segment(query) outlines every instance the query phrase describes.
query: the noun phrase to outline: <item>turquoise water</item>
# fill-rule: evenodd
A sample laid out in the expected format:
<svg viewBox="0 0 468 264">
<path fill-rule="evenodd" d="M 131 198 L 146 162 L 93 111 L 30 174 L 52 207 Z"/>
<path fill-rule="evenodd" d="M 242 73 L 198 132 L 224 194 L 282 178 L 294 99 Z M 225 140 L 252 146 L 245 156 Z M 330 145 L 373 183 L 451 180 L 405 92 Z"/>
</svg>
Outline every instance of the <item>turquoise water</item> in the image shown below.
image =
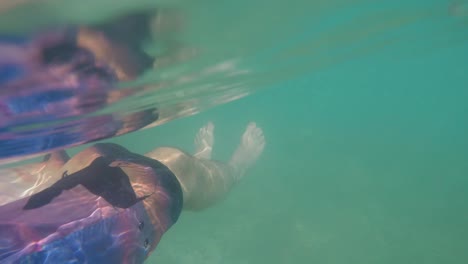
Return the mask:
<svg viewBox="0 0 468 264">
<path fill-rule="evenodd" d="M 158 146 L 170 145 L 190 151 L 193 147 L 193 138 L 198 129 L 210 120 L 216 125 L 214 157 L 221 160 L 228 159 L 247 123 L 253 121 L 263 128 L 267 143 L 264 154 L 256 165 L 226 199 L 215 207 L 199 213 L 183 213 L 178 223 L 166 234 L 148 263 L 174 264 L 179 263 L 400 263 L 468 263 L 468 139 L 468 76 L 468 54 L 466 12 L 451 17 L 448 12 L 438 10 L 432 19 L 416 26 L 404 24 L 397 33 L 378 26 L 379 37 L 368 39 L 366 33 L 354 43 L 367 47 L 361 52 L 340 53 L 355 37 L 345 34 L 347 26 L 336 32 L 337 39 L 316 38 L 301 27 L 291 48 L 285 48 L 285 58 L 293 58 L 292 65 L 301 65 L 287 77 L 273 75 L 265 89 L 239 100 L 207 110 L 197 115 L 175 120 L 157 127 L 110 139 L 140 154 Z M 313 47 L 322 47 L 320 60 L 315 60 L 307 46 L 321 41 Z M 413 1 L 410 10 L 424 9 L 428 2 Z M 258 67 L 251 61 L 245 64 L 272 74 L 260 59 Z M 241 50 L 230 55 L 249 56 L 259 50 Z M 275 73 L 285 70 L 288 60 L 270 59 L 282 63 Z M 388 17 L 370 16 L 368 25 Z M 280 54 L 272 51 L 258 54 L 259 58 Z M 247 91 L 259 90 L 250 81 Z M 284 38 L 276 47 L 288 47 Z M 208 62 L 219 61 L 215 53 Z M 216 42 L 208 38 L 206 42 L 216 46 Z M 449 5 L 444 1 L 431 1 L 437 3 Z M 308 60 L 301 62 L 301 55 Z M 326 48 L 333 43 L 335 48 Z M 242 47 L 249 46 L 247 40 Z"/>
<path fill-rule="evenodd" d="M 235 102 L 209 110 L 196 116 L 175 121 L 162 126 L 112 140 L 139 152 L 147 151 L 154 146 L 169 145 L 191 150 L 193 137 L 199 127 L 211 119 L 216 125 L 215 157 L 227 160 L 247 122 L 254 119 L 263 129 L 267 140 L 265 152 L 257 165 L 227 199 L 216 207 L 200 213 L 183 213 L 175 227 L 166 234 L 149 263 L 466 263 L 468 259 L 468 212 L 466 202 L 468 198 L 468 141 L 467 68 L 468 54 L 466 46 L 459 46 L 418 57 L 393 59 L 387 54 L 366 57 L 344 63 Z"/>
</svg>

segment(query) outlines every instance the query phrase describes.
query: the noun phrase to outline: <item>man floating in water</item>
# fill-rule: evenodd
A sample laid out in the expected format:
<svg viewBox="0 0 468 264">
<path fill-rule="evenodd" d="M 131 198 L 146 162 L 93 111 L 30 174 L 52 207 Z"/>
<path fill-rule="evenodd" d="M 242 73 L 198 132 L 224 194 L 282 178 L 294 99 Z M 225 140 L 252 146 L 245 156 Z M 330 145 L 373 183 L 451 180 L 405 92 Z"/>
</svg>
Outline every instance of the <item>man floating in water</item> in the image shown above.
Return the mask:
<svg viewBox="0 0 468 264">
<path fill-rule="evenodd" d="M 155 248 L 162 236 L 177 220 L 182 210 L 200 210 L 208 207 L 221 200 L 244 175 L 249 168 L 255 163 L 263 151 L 265 142 L 262 130 L 254 123 L 250 123 L 243 134 L 239 145 L 227 163 L 219 162 L 211 159 L 214 140 L 214 124 L 208 123 L 205 127 L 201 128 L 195 139 L 196 151 L 191 155 L 179 149 L 168 147 L 157 148 L 144 156 L 133 153 L 116 144 L 100 143 L 84 150 L 70 159 L 64 151 L 53 153 L 42 163 L 12 170 L 10 176 L 20 173 L 16 182 L 3 186 L 5 192 L 20 199 L 0 206 L 0 263 L 142 263 Z M 34 172 L 26 171 L 35 168 Z"/>
</svg>

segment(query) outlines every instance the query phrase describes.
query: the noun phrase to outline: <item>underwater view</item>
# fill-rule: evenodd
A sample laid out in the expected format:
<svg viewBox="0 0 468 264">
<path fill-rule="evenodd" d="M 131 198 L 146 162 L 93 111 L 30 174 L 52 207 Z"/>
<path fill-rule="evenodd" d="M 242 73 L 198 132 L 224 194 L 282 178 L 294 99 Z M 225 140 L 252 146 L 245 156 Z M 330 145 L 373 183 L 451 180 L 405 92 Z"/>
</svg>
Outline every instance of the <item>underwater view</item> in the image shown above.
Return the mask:
<svg viewBox="0 0 468 264">
<path fill-rule="evenodd" d="M 153 263 L 164 264 L 331 263 L 401 263 L 468 264 L 468 0 L 393 1 L 341 0 L 246 1 L 104 0 L 0 0 L 0 263 Z"/>
</svg>

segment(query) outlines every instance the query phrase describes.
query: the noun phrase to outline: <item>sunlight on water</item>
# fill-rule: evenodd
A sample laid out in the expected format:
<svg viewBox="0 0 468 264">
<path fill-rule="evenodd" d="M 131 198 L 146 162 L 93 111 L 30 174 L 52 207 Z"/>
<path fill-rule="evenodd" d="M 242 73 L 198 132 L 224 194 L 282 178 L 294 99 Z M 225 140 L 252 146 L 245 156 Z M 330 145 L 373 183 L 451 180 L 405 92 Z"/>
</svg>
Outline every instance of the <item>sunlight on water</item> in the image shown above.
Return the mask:
<svg viewBox="0 0 468 264">
<path fill-rule="evenodd" d="M 2 122 L 12 134 L 6 138 L 16 137 L 16 143 L 10 143 L 8 148 L 29 148 L 29 150 L 13 151 L 0 157 L 40 153 L 51 149 L 78 144 L 125 133 L 138 129 L 158 125 L 179 117 L 192 115 L 211 107 L 241 98 L 261 89 L 279 85 L 283 82 L 306 74 L 310 75 L 328 67 L 409 43 L 418 37 L 420 28 L 434 32 L 425 49 L 408 49 L 407 54 L 422 54 L 441 47 L 446 47 L 466 40 L 466 29 L 454 18 L 452 22 L 449 14 L 455 14 L 460 21 L 466 18 L 463 4 L 440 1 L 427 2 L 423 5 L 415 1 L 391 1 L 385 2 L 332 0 L 328 1 L 291 1 L 286 5 L 281 1 L 103 1 L 25 1 L 1 6 L 0 31 L 9 33 L 24 34 L 61 25 L 92 24 L 106 21 L 114 17 L 141 10 L 155 10 L 151 21 L 149 38 L 143 43 L 142 49 L 153 58 L 153 69 L 149 69 L 136 78 L 120 83 L 121 89 L 110 93 L 108 103 L 95 106 L 100 108 L 65 115 L 55 120 L 12 122 Z M 53 131 L 61 130 L 61 143 L 44 143 L 32 148 L 26 132 L 48 136 Z M 91 127 L 99 124 L 107 124 L 107 128 L 84 133 L 79 127 Z M 73 123 L 63 119 L 71 117 L 84 118 Z M 391 56 L 407 56 L 404 50 Z M 75 136 L 64 136 L 72 130 Z M 18 140 L 18 133 L 13 131 L 22 131 Z M 120 94 L 125 90 L 132 92 Z"/>
</svg>

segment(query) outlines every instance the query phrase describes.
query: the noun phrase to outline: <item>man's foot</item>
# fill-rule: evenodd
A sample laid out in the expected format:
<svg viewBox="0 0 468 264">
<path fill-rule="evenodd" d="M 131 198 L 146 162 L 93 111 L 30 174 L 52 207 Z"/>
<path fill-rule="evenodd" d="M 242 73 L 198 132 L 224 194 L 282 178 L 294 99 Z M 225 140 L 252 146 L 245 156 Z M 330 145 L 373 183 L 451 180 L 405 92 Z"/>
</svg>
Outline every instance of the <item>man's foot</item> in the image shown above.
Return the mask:
<svg viewBox="0 0 468 264">
<path fill-rule="evenodd" d="M 212 150 L 214 143 L 214 125 L 212 122 L 208 122 L 208 124 L 201 128 L 195 138 L 195 152 L 194 157 L 204 159 L 211 159 Z"/>
<path fill-rule="evenodd" d="M 241 170 L 241 175 L 254 164 L 258 159 L 263 151 L 265 145 L 265 141 L 262 129 L 256 126 L 254 122 L 248 123 L 248 125 L 241 139 L 240 145 L 234 153 L 229 163 L 231 165 Z"/>
</svg>

